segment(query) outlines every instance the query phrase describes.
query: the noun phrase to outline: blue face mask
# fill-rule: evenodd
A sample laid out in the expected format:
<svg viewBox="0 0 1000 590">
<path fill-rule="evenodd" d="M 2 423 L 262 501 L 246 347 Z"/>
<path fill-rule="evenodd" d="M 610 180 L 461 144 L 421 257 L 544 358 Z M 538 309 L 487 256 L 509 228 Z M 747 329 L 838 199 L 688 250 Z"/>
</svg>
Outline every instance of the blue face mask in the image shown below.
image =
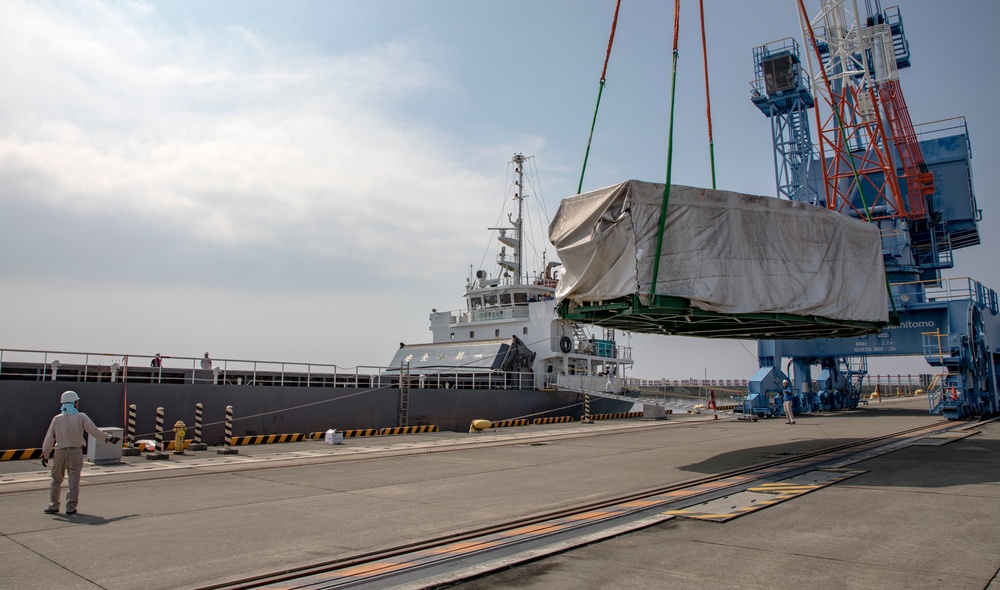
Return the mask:
<svg viewBox="0 0 1000 590">
<path fill-rule="evenodd" d="M 79 412 L 75 406 L 75 402 L 67 402 L 62 404 L 61 411 L 62 414 L 71 415 Z"/>
</svg>

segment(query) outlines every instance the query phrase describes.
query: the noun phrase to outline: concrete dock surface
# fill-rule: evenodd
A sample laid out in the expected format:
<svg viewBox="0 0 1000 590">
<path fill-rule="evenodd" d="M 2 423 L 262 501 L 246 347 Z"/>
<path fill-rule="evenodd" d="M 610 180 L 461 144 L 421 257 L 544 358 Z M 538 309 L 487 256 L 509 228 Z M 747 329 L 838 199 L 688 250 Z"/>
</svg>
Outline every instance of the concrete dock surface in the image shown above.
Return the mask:
<svg viewBox="0 0 1000 590">
<path fill-rule="evenodd" d="M 239 447 L 239 455 L 220 455 L 212 448 L 157 462 L 130 456 L 120 465 L 85 467 L 78 515 L 46 515 L 48 476 L 37 461 L 0 461 L 0 586 L 5 588 L 118 589 L 195 588 L 425 539 L 758 464 L 774 459 L 942 421 L 927 414 L 926 400 L 919 397 L 871 403 L 856 410 L 805 415 L 789 426 L 780 418 L 750 422 L 700 415 L 675 415 L 664 421 L 620 420 L 496 429 L 480 433 L 439 433 L 346 439 L 343 445 L 306 442 Z M 560 546 L 528 563 L 454 584 L 463 589 L 698 588 L 869 588 L 1000 589 L 1000 422 L 977 423 L 970 437 L 910 446 L 851 466 L 866 473 L 725 523 L 677 518 L 600 541 Z"/>
</svg>

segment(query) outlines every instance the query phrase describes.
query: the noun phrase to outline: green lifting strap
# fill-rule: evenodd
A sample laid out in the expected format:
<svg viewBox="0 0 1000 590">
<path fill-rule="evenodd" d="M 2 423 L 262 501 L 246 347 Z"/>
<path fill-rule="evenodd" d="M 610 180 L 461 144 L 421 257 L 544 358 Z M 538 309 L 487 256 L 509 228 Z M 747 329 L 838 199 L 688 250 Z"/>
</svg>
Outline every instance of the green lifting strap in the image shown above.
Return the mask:
<svg viewBox="0 0 1000 590">
<path fill-rule="evenodd" d="M 605 81 L 603 77 L 600 81 L 599 90 L 591 127 L 586 149 L 581 175 L 579 181 L 577 194 L 582 193 L 582 186 L 589 157 L 590 148 L 597 117 L 599 107 L 602 93 L 605 86 Z"/>
<path fill-rule="evenodd" d="M 672 65 L 671 100 L 668 135 L 668 143 L 666 169 L 666 182 L 661 206 L 657 238 L 657 244 L 650 288 L 650 304 L 653 305 L 656 294 L 656 287 L 661 256 L 663 239 L 671 187 L 672 156 L 674 121 L 678 54 L 678 48 L 680 0 L 675 0 L 674 39 L 673 44 Z"/>
<path fill-rule="evenodd" d="M 606 74 L 614 39 L 621 0 L 617 0 L 616 6 L 603 68 L 599 84 L 599 90 L 598 95 L 587 144 L 584 161 L 578 186 L 577 194 L 582 193 L 582 186 L 589 156 L 590 149 L 601 98 L 606 81 Z"/>
</svg>

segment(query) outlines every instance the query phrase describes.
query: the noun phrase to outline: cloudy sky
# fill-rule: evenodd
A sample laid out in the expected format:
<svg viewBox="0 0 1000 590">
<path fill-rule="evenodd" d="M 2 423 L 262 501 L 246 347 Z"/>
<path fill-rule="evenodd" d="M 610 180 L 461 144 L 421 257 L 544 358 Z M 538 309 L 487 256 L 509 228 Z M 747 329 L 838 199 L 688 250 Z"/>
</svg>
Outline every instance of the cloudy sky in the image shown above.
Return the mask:
<svg viewBox="0 0 1000 590">
<path fill-rule="evenodd" d="M 347 367 L 387 364 L 399 342 L 427 342 L 430 309 L 459 309 L 466 276 L 494 256 L 489 233 L 508 202 L 507 163 L 516 151 L 532 157 L 538 179 L 531 192 L 537 210 L 554 212 L 561 198 L 576 192 L 614 8 L 614 0 L 511 0 L 165 1 L 0 1 L 0 348 L 168 355 L 326 363 Z M 915 123 L 965 116 L 970 124 L 978 202 L 984 213 L 983 245 L 957 252 L 954 276 L 970 275 L 998 289 L 996 224 L 1000 120 L 989 106 L 998 97 L 997 66 L 987 49 L 1000 13 L 995 0 L 956 0 L 944 11 L 936 0 L 899 0 L 914 63 L 900 78 Z M 624 1 L 584 185 L 585 191 L 632 178 L 660 182 L 665 178 L 673 2 Z M 794 0 L 705 0 L 718 186 L 745 193 L 775 194 L 769 123 L 749 101 L 753 46 L 799 34 Z M 683 1 L 673 182 L 710 187 L 698 2 Z M 754 343 L 635 336 L 636 376 L 749 378 L 757 367 Z"/>
</svg>

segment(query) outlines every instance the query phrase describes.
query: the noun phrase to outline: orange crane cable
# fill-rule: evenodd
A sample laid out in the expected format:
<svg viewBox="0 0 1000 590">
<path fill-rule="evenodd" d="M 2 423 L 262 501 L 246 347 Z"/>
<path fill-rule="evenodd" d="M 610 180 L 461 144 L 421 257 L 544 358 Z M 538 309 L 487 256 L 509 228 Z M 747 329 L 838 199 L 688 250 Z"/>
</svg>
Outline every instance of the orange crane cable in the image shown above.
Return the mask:
<svg viewBox="0 0 1000 590">
<path fill-rule="evenodd" d="M 699 0 L 701 27 L 702 44 L 703 50 L 706 101 L 707 123 L 710 163 L 712 182 L 712 188 L 716 190 L 716 175 L 715 170 L 714 147 L 711 107 L 709 77 L 708 68 L 707 45 L 704 9 L 704 0 Z"/>
<path fill-rule="evenodd" d="M 614 39 L 621 1 L 617 0 L 604 63 L 599 83 L 599 89 L 590 131 L 588 138 L 584 161 L 578 186 L 578 194 L 582 192 L 582 186 L 584 178 L 590 150 L 601 98 L 606 80 L 606 74 Z"/>
<path fill-rule="evenodd" d="M 675 56 L 678 52 L 679 32 L 679 22 L 680 24 L 679 15 L 680 4 L 679 0 L 675 0 L 675 10 L 673 46 L 672 49 Z"/>
<path fill-rule="evenodd" d="M 610 34 L 604 64 L 601 75 L 601 79 L 602 81 L 606 80 L 606 74 L 615 35 L 621 0 L 617 1 Z"/>
</svg>

